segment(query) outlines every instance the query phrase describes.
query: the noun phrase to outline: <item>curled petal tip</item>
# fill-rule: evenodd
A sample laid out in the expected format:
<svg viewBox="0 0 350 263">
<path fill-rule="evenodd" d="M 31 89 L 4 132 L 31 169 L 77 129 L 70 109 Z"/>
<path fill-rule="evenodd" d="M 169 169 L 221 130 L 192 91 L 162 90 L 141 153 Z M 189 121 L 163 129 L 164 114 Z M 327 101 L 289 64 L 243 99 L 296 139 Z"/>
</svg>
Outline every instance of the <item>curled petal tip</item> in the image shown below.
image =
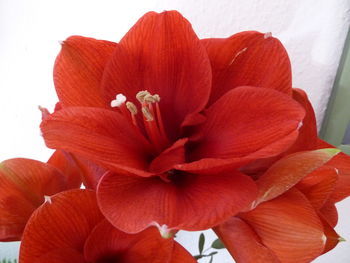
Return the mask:
<svg viewBox="0 0 350 263">
<path fill-rule="evenodd" d="M 270 32 L 268 32 L 264 34 L 264 38 L 266 39 L 272 37 L 272 33 Z"/>
<path fill-rule="evenodd" d="M 173 233 L 171 228 L 168 228 L 168 226 L 166 224 L 160 225 L 156 222 L 154 222 L 150 225 L 153 225 L 157 227 L 159 231 L 161 236 L 163 236 L 161 237 L 165 239 L 172 238 L 174 235 L 174 233 Z"/>
<path fill-rule="evenodd" d="M 47 108 L 43 107 L 39 105 L 38 108 L 41 112 L 42 114 L 42 120 L 46 119 L 50 114 L 50 113 Z"/>
<path fill-rule="evenodd" d="M 52 204 L 52 200 L 50 196 L 45 195 L 44 197 L 45 203 Z"/>
<path fill-rule="evenodd" d="M 341 150 L 337 148 L 327 148 L 323 149 L 320 149 L 320 151 L 322 151 L 329 154 L 329 155 L 334 156 L 341 152 Z"/>
<path fill-rule="evenodd" d="M 339 242 L 346 242 L 348 240 L 344 239 L 346 238 L 340 237 L 338 239 Z"/>
</svg>

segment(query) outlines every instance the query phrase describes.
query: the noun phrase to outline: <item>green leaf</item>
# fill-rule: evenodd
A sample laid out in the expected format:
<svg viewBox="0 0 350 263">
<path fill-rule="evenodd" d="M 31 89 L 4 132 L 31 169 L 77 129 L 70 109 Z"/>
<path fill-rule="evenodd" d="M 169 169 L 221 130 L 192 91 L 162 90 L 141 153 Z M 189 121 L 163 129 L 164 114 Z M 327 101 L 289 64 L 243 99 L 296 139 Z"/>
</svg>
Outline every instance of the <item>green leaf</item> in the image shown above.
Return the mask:
<svg viewBox="0 0 350 263">
<path fill-rule="evenodd" d="M 203 233 L 201 233 L 199 237 L 199 242 L 198 244 L 199 252 L 200 256 L 202 254 L 205 242 L 205 237 Z"/>
<path fill-rule="evenodd" d="M 224 244 L 222 243 L 220 239 L 215 239 L 217 240 L 214 240 L 211 246 L 212 248 L 217 249 L 221 249 L 225 248 Z"/>
</svg>

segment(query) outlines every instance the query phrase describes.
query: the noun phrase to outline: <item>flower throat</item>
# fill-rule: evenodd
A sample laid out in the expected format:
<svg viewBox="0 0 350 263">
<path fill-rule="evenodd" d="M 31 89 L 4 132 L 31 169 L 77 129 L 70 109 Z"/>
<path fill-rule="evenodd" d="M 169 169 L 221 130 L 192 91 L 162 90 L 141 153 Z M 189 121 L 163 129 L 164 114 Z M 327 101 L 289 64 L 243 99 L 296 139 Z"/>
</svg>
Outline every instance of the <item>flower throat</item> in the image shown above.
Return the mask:
<svg viewBox="0 0 350 263">
<path fill-rule="evenodd" d="M 159 94 L 152 94 L 146 90 L 137 93 L 136 96 L 137 101 L 140 103 L 143 122 L 144 126 L 147 136 L 145 136 L 148 141 L 153 145 L 158 153 L 162 152 L 170 143 L 165 131 L 159 106 L 160 98 Z M 126 118 L 130 120 L 135 128 L 142 134 L 144 134 L 138 122 L 136 117 L 139 111 L 136 105 L 132 101 L 127 101 L 126 97 L 122 94 L 117 94 L 115 99 L 111 101 L 111 107 L 118 107 L 121 112 Z"/>
</svg>

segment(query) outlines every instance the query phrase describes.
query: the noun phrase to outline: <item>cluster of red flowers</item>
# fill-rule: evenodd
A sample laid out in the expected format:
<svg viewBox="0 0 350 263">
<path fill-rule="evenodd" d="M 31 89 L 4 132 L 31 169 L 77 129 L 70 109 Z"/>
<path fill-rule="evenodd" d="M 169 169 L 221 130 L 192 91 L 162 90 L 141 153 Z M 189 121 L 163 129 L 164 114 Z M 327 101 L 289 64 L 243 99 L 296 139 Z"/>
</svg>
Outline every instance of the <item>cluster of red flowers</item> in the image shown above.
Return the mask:
<svg viewBox="0 0 350 263">
<path fill-rule="evenodd" d="M 301 90 L 292 88 L 290 60 L 282 44 L 271 35 L 252 31 L 242 32 L 225 39 L 198 39 L 189 22 L 177 12 L 150 13 L 145 14 L 118 43 L 77 36 L 73 36 L 64 41 L 54 67 L 54 80 L 59 101 L 53 114 L 43 108 L 42 135 L 48 147 L 57 150 L 47 163 L 26 159 L 11 159 L 0 163 L 0 241 L 21 240 L 20 263 L 100 263 L 105 262 L 152 263 L 188 263 L 196 261 L 184 248 L 173 240 L 173 234 L 180 230 L 201 230 L 213 228 L 235 260 L 242 263 L 306 263 L 334 248 L 341 239 L 334 230 L 337 220 L 336 203 L 350 195 L 350 158 L 317 137 L 315 115 L 306 94 Z M 82 182 L 86 189 L 79 189 Z"/>
</svg>

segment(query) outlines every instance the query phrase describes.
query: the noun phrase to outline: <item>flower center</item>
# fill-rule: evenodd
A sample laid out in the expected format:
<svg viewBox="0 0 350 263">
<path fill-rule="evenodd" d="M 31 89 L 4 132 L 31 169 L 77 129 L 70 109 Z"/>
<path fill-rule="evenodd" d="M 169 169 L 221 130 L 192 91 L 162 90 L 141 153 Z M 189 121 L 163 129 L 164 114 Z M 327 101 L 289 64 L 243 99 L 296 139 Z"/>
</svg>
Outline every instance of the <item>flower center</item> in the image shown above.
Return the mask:
<svg viewBox="0 0 350 263">
<path fill-rule="evenodd" d="M 146 138 L 155 148 L 159 152 L 163 151 L 169 144 L 169 140 L 166 134 L 163 123 L 160 109 L 159 105 L 160 97 L 157 93 L 153 95 L 146 90 L 145 91 L 141 91 L 136 94 L 136 99 L 140 104 L 143 123 L 146 134 Z M 142 131 L 143 130 L 136 118 L 139 111 L 136 105 L 132 101 L 127 101 L 126 97 L 122 94 L 117 94 L 115 99 L 111 101 L 111 107 L 118 107 L 120 111 L 128 120 L 132 122 L 134 128 L 143 134 Z"/>
</svg>

